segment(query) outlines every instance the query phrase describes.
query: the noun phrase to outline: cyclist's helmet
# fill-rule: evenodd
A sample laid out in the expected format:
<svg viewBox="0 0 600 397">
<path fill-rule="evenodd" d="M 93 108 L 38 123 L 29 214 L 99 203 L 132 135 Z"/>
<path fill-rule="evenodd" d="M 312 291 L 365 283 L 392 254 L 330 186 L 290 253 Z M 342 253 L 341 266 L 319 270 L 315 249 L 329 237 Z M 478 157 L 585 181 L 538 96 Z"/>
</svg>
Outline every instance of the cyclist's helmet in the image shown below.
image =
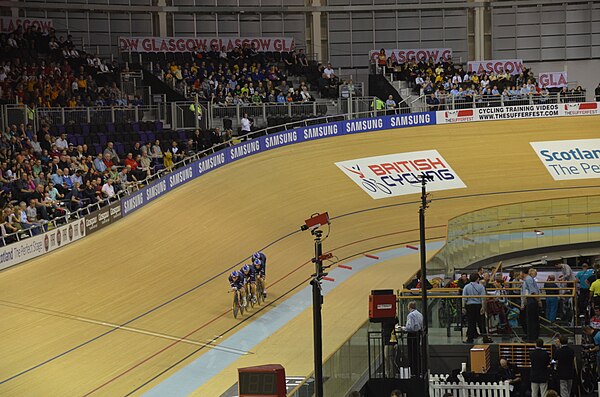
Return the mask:
<svg viewBox="0 0 600 397">
<path fill-rule="evenodd" d="M 246 264 L 242 267 L 242 271 L 245 273 L 248 273 L 250 270 L 250 266 Z"/>
<path fill-rule="evenodd" d="M 253 260 L 256 260 L 260 258 L 260 252 L 255 252 L 252 256 Z"/>
<path fill-rule="evenodd" d="M 233 278 L 235 278 L 239 277 L 239 273 L 238 272 L 234 270 L 231 274 L 232 279 Z"/>
<path fill-rule="evenodd" d="M 255 259 L 253 263 L 255 267 L 256 266 L 261 266 L 262 264 L 262 263 L 259 259 Z"/>
</svg>

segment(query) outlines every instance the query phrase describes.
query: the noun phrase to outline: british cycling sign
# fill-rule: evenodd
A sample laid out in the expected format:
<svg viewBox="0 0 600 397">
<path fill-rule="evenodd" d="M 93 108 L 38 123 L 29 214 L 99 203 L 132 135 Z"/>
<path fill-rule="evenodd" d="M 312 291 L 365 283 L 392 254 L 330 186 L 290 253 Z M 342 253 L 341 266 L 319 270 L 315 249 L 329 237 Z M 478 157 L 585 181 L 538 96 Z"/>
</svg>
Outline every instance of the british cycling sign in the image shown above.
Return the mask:
<svg viewBox="0 0 600 397">
<path fill-rule="evenodd" d="M 421 192 L 420 177 L 423 173 L 431 179 L 427 187 L 428 191 L 435 191 L 467 187 L 457 174 L 436 150 L 393 154 L 345 161 L 335 163 L 346 175 L 374 199 L 378 199 Z"/>
</svg>

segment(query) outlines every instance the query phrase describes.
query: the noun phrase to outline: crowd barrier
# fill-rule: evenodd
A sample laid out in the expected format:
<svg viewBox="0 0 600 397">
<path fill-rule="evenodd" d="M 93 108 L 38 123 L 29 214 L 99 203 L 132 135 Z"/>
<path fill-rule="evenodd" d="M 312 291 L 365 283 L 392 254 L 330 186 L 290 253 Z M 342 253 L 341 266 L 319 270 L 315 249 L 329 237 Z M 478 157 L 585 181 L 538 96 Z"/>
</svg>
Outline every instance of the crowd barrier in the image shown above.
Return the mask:
<svg viewBox="0 0 600 397">
<path fill-rule="evenodd" d="M 280 147 L 324 138 L 391 129 L 461 122 L 583 115 L 599 115 L 599 102 L 590 103 L 534 105 L 494 108 L 488 112 L 488 108 L 402 114 L 339 121 L 322 124 L 311 124 L 319 120 L 305 120 L 305 126 L 265 135 L 269 130 L 254 132 L 245 136 L 246 140 L 233 146 L 227 146 L 220 150 L 213 149 L 204 158 L 198 154 L 183 161 L 184 165 L 167 174 L 156 179 L 144 187 L 110 205 L 85 216 L 82 223 L 79 219 L 39 236 L 35 236 L 9 245 L 0 249 L 0 270 L 44 254 L 69 243 L 80 239 L 128 215 L 172 190 L 213 170 L 246 157 Z M 495 116 L 490 119 L 485 116 Z"/>
</svg>

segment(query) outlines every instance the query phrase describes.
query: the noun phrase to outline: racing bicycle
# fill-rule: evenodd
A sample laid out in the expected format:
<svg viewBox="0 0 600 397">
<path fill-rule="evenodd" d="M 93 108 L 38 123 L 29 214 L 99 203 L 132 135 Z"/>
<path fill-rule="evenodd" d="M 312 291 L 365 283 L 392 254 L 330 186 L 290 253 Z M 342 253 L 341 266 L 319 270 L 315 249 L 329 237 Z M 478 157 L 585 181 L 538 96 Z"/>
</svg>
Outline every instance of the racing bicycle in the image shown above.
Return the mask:
<svg viewBox="0 0 600 397">
<path fill-rule="evenodd" d="M 264 293 L 264 287 L 262 279 L 257 277 L 256 282 L 256 298 L 259 305 L 265 300 Z"/>
<path fill-rule="evenodd" d="M 232 309 L 234 317 L 236 319 L 239 312 L 242 316 L 244 311 L 243 301 L 241 297 L 241 292 L 239 289 L 234 292 L 234 294 L 232 308 Z M 232 292 L 231 290 L 228 292 Z"/>
</svg>

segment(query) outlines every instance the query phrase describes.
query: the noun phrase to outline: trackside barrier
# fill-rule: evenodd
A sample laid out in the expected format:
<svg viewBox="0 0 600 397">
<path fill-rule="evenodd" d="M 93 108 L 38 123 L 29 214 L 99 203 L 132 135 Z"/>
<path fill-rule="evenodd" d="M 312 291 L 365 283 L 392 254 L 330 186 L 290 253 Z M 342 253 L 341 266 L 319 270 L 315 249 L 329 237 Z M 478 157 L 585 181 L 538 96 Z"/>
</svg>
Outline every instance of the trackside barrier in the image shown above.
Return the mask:
<svg viewBox="0 0 600 397">
<path fill-rule="evenodd" d="M 448 122 L 446 112 L 426 112 L 374 117 L 372 111 L 363 114 L 364 118 L 349 119 L 349 115 L 328 116 L 314 119 L 307 119 L 297 123 L 282 126 L 266 128 L 218 145 L 212 148 L 184 159 L 173 167 L 173 171 L 163 170 L 143 181 L 147 185 L 122 198 L 118 197 L 109 207 L 108 218 L 104 207 L 85 216 L 84 230 L 87 223 L 91 233 L 124 217 L 171 190 L 213 170 L 240 159 L 269 150 L 293 144 L 331 137 L 390 129 L 470 121 L 481 121 L 485 119 L 471 115 L 469 120 L 462 119 Z M 514 109 L 519 107 L 506 108 L 506 112 L 514 118 L 528 118 L 600 114 L 598 102 L 591 103 L 563 104 L 549 113 L 540 113 L 541 109 L 532 109 L 528 106 L 513 115 Z M 45 253 L 44 249 L 34 243 L 36 255 L 16 255 L 11 251 L 14 244 L 34 242 L 40 239 L 35 236 L 18 241 L 0 249 L 0 270 L 17 264 Z M 467 109 L 475 112 L 481 109 Z M 456 117 L 466 117 L 457 113 Z M 335 119 L 343 121 L 327 122 Z M 553 106 L 551 105 L 530 105 L 535 106 Z M 360 116 L 354 113 L 353 117 Z"/>
<path fill-rule="evenodd" d="M 508 381 L 505 381 L 497 383 L 473 382 L 475 383 L 460 382 L 454 383 L 450 382 L 446 382 L 447 376 L 431 375 L 429 382 L 429 393 L 430 397 L 443 397 L 446 393 L 450 393 L 455 397 L 473 397 L 477 396 L 500 397 L 511 397 L 510 385 Z"/>
<path fill-rule="evenodd" d="M 582 103 L 569 103 L 539 104 L 499 107 L 486 107 L 455 110 L 437 111 L 437 124 L 444 124 L 479 121 L 506 120 L 567 116 L 600 115 L 600 104 L 597 102 L 584 102 Z"/>
</svg>

